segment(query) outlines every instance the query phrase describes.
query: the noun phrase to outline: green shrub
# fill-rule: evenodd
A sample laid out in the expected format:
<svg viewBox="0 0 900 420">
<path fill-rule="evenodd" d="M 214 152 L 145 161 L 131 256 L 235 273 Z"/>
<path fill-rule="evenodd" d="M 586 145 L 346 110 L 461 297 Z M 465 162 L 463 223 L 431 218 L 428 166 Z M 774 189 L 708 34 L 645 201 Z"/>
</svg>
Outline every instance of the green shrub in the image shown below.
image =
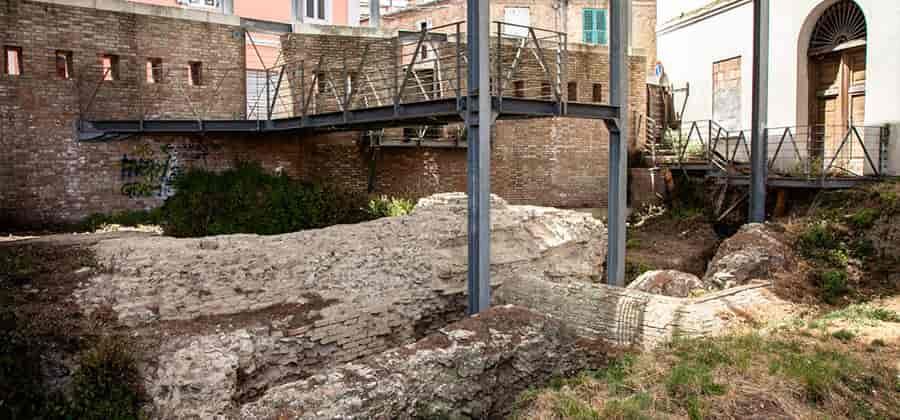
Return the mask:
<svg viewBox="0 0 900 420">
<path fill-rule="evenodd" d="M 855 338 L 855 334 L 847 329 L 841 329 L 832 333 L 831 336 L 843 342 L 847 342 Z"/>
<path fill-rule="evenodd" d="M 371 219 L 363 207 L 364 199 L 317 185 L 299 182 L 285 175 L 276 175 L 265 172 L 258 163 L 241 162 L 234 168 L 218 173 L 200 169 L 192 170 L 181 175 L 175 181 L 176 194 L 166 201 L 162 209 L 163 229 L 167 235 L 186 237 L 239 233 L 276 234 L 347 223 L 354 223 Z"/>
<path fill-rule="evenodd" d="M 820 291 L 822 295 L 823 300 L 829 303 L 835 303 L 837 299 L 845 295 L 849 292 L 848 279 L 848 274 L 846 269 L 829 269 L 818 273 Z"/>
<path fill-rule="evenodd" d="M 410 214 L 416 204 L 412 200 L 382 195 L 369 201 L 367 209 L 369 215 L 375 218 L 404 216 Z"/>
<path fill-rule="evenodd" d="M 69 415 L 79 419 L 94 420 L 123 420 L 139 418 L 139 412 L 142 396 L 141 380 L 133 353 L 128 345 L 121 340 L 112 338 L 102 338 L 96 346 L 82 355 L 79 368 L 73 376 L 71 401 L 69 410 Z"/>
<path fill-rule="evenodd" d="M 865 208 L 854 214 L 849 217 L 850 223 L 857 229 L 867 229 L 873 227 L 881 212 L 877 209 L 869 208 Z"/>
</svg>

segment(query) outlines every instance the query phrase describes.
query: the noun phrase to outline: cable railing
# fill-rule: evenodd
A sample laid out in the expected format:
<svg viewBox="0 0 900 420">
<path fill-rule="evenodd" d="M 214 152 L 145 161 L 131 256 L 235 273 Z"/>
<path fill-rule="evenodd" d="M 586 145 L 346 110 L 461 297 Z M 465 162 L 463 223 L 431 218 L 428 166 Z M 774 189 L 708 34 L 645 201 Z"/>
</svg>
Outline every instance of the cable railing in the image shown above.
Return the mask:
<svg viewBox="0 0 900 420">
<path fill-rule="evenodd" d="M 813 180 L 880 177 L 886 168 L 888 134 L 888 127 L 854 125 L 846 126 L 815 125 L 806 126 L 770 127 L 765 132 L 768 153 L 767 160 L 769 176 L 774 177 Z M 707 166 L 709 170 L 732 175 L 749 175 L 751 151 L 750 130 L 729 130 L 710 120 L 684 122 L 679 129 L 667 129 L 660 142 L 652 146 L 654 164 L 666 164 L 675 166 L 696 165 Z"/>
<path fill-rule="evenodd" d="M 468 61 L 464 21 L 404 33 L 392 38 L 353 37 L 340 51 L 329 50 L 314 53 L 315 48 L 298 48 L 282 51 L 278 64 L 252 74 L 252 81 L 247 69 L 199 67 L 164 63 L 142 63 L 134 58 L 115 66 L 90 68 L 80 79 L 79 90 L 81 120 L 91 121 L 116 120 L 152 121 L 157 120 L 248 120 L 265 121 L 308 117 L 315 115 L 348 113 L 360 109 L 395 108 L 404 105 L 437 101 L 455 101 L 457 111 L 461 112 L 464 99 L 467 95 Z M 490 42 L 490 86 L 486 89 L 497 98 L 497 106 L 502 110 L 504 98 L 532 99 L 552 102 L 555 109 L 564 112 L 568 98 L 565 87 L 567 62 L 566 35 L 560 32 L 494 21 Z"/>
</svg>

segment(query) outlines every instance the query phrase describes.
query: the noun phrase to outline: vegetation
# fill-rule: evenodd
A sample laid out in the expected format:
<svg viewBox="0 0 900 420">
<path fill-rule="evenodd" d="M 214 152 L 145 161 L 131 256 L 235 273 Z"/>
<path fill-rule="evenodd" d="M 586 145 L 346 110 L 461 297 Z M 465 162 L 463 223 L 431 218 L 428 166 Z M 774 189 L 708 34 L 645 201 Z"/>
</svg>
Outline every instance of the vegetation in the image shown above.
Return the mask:
<svg viewBox="0 0 900 420">
<path fill-rule="evenodd" d="M 367 208 L 369 215 L 375 218 L 404 216 L 410 214 L 416 203 L 409 199 L 397 198 L 382 195 L 378 197 L 370 200 Z"/>
<path fill-rule="evenodd" d="M 567 419 L 644 419 L 678 417 L 697 419 L 713 416 L 720 418 L 740 418 L 752 415 L 762 418 L 771 417 L 853 418 L 861 419 L 888 418 L 900 410 L 900 395 L 897 391 L 897 370 L 889 357 L 857 358 L 844 343 L 853 337 L 853 332 L 843 331 L 822 339 L 781 336 L 765 337 L 755 334 L 734 335 L 719 338 L 677 339 L 669 345 L 652 352 L 627 356 L 603 370 L 586 372 L 572 379 L 557 381 L 548 388 L 533 390 L 523 394 L 515 414 L 517 418 Z"/>
<path fill-rule="evenodd" d="M 146 225 L 161 225 L 165 234 L 178 237 L 193 237 L 237 233 L 276 234 L 364 221 L 382 217 L 402 216 L 410 213 L 415 204 L 412 200 L 383 195 L 367 201 L 365 195 L 354 195 L 320 185 L 301 182 L 284 175 L 277 175 L 267 172 L 257 163 L 241 162 L 234 168 L 219 173 L 196 168 L 183 174 L 175 180 L 175 195 L 169 198 L 161 208 L 92 215 L 75 227 L 79 230 L 93 231 L 109 225 L 135 226 Z"/>
</svg>

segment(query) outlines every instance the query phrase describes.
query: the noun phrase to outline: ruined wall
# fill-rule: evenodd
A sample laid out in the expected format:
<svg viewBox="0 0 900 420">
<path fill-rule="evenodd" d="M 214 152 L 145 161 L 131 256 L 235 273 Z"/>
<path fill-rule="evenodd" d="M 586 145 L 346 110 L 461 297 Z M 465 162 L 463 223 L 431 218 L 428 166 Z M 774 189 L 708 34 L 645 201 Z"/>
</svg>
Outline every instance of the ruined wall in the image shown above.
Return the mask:
<svg viewBox="0 0 900 420">
<path fill-rule="evenodd" d="M 104 143 L 77 142 L 74 127 L 80 111 L 93 118 L 190 118 L 199 114 L 207 118 L 240 118 L 244 111 L 244 72 L 233 69 L 245 63 L 241 27 L 214 21 L 217 17 L 197 12 L 183 12 L 185 19 L 169 18 L 168 8 L 113 2 L 101 6 L 109 9 L 85 8 L 45 2 L 2 0 L 0 4 L 0 45 L 21 47 L 23 54 L 22 75 L 0 75 L 0 228 L 75 221 L 92 213 L 146 208 L 158 205 L 171 192 L 169 184 L 174 173 L 198 163 L 215 168 L 228 166 L 240 155 L 262 161 L 270 168 L 294 166 L 295 143 L 289 139 L 238 139 L 187 137 L 130 138 Z M 117 80 L 101 82 L 101 55 L 117 55 L 119 63 Z M 146 84 L 147 58 L 161 58 L 164 68 L 162 83 Z M 58 51 L 72 54 L 68 79 L 58 74 L 56 57 Z M 187 70 L 189 61 L 201 62 L 200 85 L 189 85 Z"/>
</svg>

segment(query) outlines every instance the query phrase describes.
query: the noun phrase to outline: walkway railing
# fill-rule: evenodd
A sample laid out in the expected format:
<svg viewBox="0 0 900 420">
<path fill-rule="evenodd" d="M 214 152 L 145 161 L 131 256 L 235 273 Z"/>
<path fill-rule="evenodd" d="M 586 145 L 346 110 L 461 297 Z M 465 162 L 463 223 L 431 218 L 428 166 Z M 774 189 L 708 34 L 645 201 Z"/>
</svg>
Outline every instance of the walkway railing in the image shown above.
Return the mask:
<svg viewBox="0 0 900 420">
<path fill-rule="evenodd" d="M 855 126 L 820 126 L 771 127 L 766 130 L 769 177 L 816 180 L 881 177 L 886 167 L 886 153 L 889 134 L 887 127 Z M 666 130 L 659 143 L 648 146 L 653 152 L 652 157 L 654 164 L 678 167 L 694 166 L 729 175 L 745 175 L 749 173 L 750 153 L 750 130 L 729 130 L 710 120 L 685 122 L 678 130 Z"/>
<path fill-rule="evenodd" d="M 313 115 L 349 113 L 355 110 L 385 108 L 399 113 L 402 105 L 454 101 L 459 112 L 467 93 L 466 83 L 468 60 L 463 21 L 411 32 L 402 32 L 395 38 L 337 37 L 325 43 L 328 35 L 297 35 L 298 47 L 282 52 L 280 63 L 265 70 L 256 88 L 248 91 L 246 70 L 242 68 L 214 68 L 202 66 L 174 66 L 168 63 L 144 63 L 134 56 L 104 67 L 90 68 L 81 75 L 78 94 L 80 118 L 87 121 L 162 121 L 183 120 L 196 122 L 221 120 L 268 121 L 283 119 L 302 119 Z M 566 34 L 559 32 L 495 21 L 491 42 L 490 66 L 491 74 L 490 93 L 498 98 L 497 108 L 503 113 L 505 98 L 545 100 L 547 112 L 563 113 L 566 109 L 567 97 L 565 88 L 567 60 Z M 508 108 L 514 112 L 518 103 L 509 100 Z"/>
</svg>

